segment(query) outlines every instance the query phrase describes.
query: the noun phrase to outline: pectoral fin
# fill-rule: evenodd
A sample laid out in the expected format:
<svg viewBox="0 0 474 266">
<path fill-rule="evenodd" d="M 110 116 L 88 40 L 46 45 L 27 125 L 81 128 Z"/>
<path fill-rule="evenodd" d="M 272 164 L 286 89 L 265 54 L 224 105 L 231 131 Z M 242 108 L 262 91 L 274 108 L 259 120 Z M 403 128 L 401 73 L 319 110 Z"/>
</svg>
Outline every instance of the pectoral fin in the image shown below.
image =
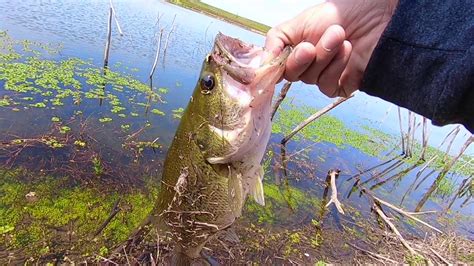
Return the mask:
<svg viewBox="0 0 474 266">
<path fill-rule="evenodd" d="M 232 173 L 230 166 L 229 169 L 228 186 L 229 200 L 230 206 L 233 213 L 235 217 L 240 217 L 241 215 L 244 202 L 244 197 L 242 181 L 242 177 L 241 173 Z"/>
<path fill-rule="evenodd" d="M 255 201 L 259 204 L 263 206 L 265 205 L 264 196 L 263 183 L 262 183 L 264 172 L 262 167 L 258 165 L 258 169 L 256 169 L 252 182 L 253 183 L 250 187 L 250 193 L 253 197 Z"/>
</svg>

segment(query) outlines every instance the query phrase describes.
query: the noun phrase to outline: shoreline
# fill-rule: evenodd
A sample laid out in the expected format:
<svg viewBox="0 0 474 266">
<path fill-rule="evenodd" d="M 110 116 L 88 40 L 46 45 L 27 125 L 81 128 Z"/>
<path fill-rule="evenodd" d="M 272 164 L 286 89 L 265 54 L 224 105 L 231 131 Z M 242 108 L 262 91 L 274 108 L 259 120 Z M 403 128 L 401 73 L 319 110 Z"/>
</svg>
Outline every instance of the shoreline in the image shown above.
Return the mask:
<svg viewBox="0 0 474 266">
<path fill-rule="evenodd" d="M 265 36 L 267 32 L 271 27 L 267 25 L 245 18 L 216 7 L 207 4 L 200 1 L 190 0 L 164 0 L 168 3 L 200 13 L 240 27 L 255 33 Z"/>
</svg>

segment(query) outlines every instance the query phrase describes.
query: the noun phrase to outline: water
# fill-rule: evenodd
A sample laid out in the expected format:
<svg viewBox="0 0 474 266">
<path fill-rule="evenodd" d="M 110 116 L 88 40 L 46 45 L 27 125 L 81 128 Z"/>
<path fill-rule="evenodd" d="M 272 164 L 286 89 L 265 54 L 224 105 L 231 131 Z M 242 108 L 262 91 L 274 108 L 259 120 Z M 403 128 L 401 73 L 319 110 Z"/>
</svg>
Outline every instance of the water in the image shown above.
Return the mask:
<svg viewBox="0 0 474 266">
<path fill-rule="evenodd" d="M 49 100 L 44 108 L 31 107 L 32 102 L 22 97 L 33 97 L 34 103 L 53 98 L 36 94 L 21 94 L 3 89 L 6 81 L 0 81 L 0 99 L 12 99 L 20 104 L 0 107 L 0 132 L 2 145 L 10 145 L 0 151 L 1 171 L 4 177 L 3 191 L 12 197 L 3 196 L 5 201 L 0 213 L 0 229 L 5 243 L 0 245 L 0 251 L 24 249 L 25 253 L 39 255 L 57 254 L 71 248 L 71 243 L 82 243 L 106 218 L 118 199 L 122 209 L 112 225 L 97 234 L 104 234 L 98 245 L 103 256 L 109 254 L 109 244 L 123 241 L 131 230 L 138 225 L 152 205 L 159 181 L 163 159 L 180 119 L 173 118 L 173 110 L 185 107 L 192 93 L 203 58 L 212 46 L 213 38 L 219 31 L 251 43 L 263 45 L 264 37 L 227 23 L 172 5 L 156 1 L 118 1 L 114 4 L 125 36 L 120 36 L 114 24 L 109 66 L 117 75 L 145 83 L 154 59 L 160 27 L 164 28 L 164 38 L 168 33 L 175 15 L 175 27 L 171 35 L 165 61 L 161 58 L 154 77 L 154 87 L 167 89 L 167 93 L 160 93 L 165 103 L 153 98 L 150 107 L 146 108 L 149 96 L 145 91 L 130 89 L 116 92 L 114 84 L 106 84 L 106 99 L 82 97 L 80 103 L 76 103 L 74 97 L 65 97 L 62 106 L 53 106 Z M 286 204 L 273 195 L 267 195 L 270 205 L 265 209 L 250 205 L 245 216 L 236 225 L 241 234 L 250 222 L 272 231 L 293 230 L 309 225 L 317 220 L 328 229 L 342 234 L 346 225 L 365 219 L 369 225 L 375 222 L 366 198 L 350 192 L 357 173 L 394 158 L 394 160 L 360 176 L 362 182 L 381 198 L 398 205 L 406 191 L 412 186 L 420 165 L 400 177 L 395 174 L 411 166 L 404 163 L 384 176 L 369 179 L 397 161 L 398 150 L 387 155 L 390 149 L 382 151 L 386 156 L 373 157 L 356 148 L 323 141 L 316 143 L 304 140 L 290 142 L 287 150 L 291 156 L 288 184 L 278 190 L 285 195 Z M 80 67 L 101 71 L 107 25 L 108 1 L 0 1 L 0 30 L 6 30 L 14 40 L 27 40 L 63 46 L 57 54 L 43 54 L 41 58 L 59 62 L 73 58 L 89 61 Z M 398 134 L 398 120 L 395 106 L 359 92 L 356 97 L 332 111 L 331 115 L 343 121 L 348 131 L 363 132 L 365 125 L 390 134 Z M 323 200 L 326 172 L 333 168 L 341 169 L 337 182 L 340 199 L 350 215 L 341 217 L 331 205 L 328 215 L 324 215 Z M 332 102 L 312 87 L 298 83 L 293 85 L 287 100 L 296 104 L 320 108 Z M 462 209 L 464 198 L 454 201 L 449 217 L 460 217 L 455 229 L 469 238 L 474 237 L 471 227 L 474 210 L 469 204 Z M 408 210 L 413 210 L 437 176 L 438 169 L 404 199 L 402 206 Z M 422 210 L 444 210 L 452 196 L 431 196 Z M 275 155 L 265 157 L 272 165 L 279 164 L 279 149 L 277 145 L 283 136 L 274 133 L 269 148 Z M 433 130 L 430 145 L 438 145 L 453 126 Z M 42 226 L 54 226 L 57 237 L 48 237 L 34 232 L 43 230 Z M 447 174 L 455 190 L 466 175 Z M 82 76 L 77 78 L 81 83 L 83 92 L 100 85 L 86 83 L 87 77 Z M 276 174 L 272 166 L 267 169 L 266 182 L 274 185 Z M 405 222 L 403 228 L 413 234 L 423 236 L 423 231 Z M 437 226 L 445 226 L 435 214 L 428 217 Z M 114 98 L 124 110 L 112 112 Z M 85 248 L 78 255 L 94 254 L 98 251 Z M 47 216 L 55 211 L 70 213 L 63 216 Z M 54 148 L 51 137 L 66 146 Z M 24 213 L 32 224 L 18 222 Z M 453 146 L 452 154 L 462 145 L 458 139 Z M 18 211 L 13 208 L 17 203 L 28 211 Z M 83 221 L 92 221 L 96 225 L 88 228 Z M 37 244 L 42 239 L 52 240 L 46 244 Z M 153 109 L 161 110 L 165 115 L 154 114 Z M 464 129 L 459 135 L 465 138 L 467 134 Z M 87 202 L 84 207 L 73 202 Z M 14 169 L 15 173 L 9 173 L 5 168 Z M 53 116 L 59 118 L 61 122 L 54 122 Z M 473 155 L 472 146 L 466 153 Z M 109 123 L 103 118 L 112 118 Z M 360 224 L 355 229 L 362 231 Z M 285 183 L 283 176 L 279 182 Z M 300 201 L 293 205 L 292 200 Z"/>
</svg>

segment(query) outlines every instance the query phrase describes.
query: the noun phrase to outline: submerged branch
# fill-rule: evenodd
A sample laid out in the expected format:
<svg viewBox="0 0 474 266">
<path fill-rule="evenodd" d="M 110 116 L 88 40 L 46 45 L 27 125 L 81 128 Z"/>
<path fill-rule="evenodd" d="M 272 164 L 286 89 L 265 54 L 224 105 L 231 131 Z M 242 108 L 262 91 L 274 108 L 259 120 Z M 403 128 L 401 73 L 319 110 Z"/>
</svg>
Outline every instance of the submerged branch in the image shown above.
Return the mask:
<svg viewBox="0 0 474 266">
<path fill-rule="evenodd" d="M 271 120 L 273 120 L 274 116 L 276 113 L 279 107 L 282 102 L 286 97 L 287 93 L 289 90 L 292 84 L 292 82 L 286 82 L 282 88 L 274 105 L 273 106 L 271 116 Z"/>
<path fill-rule="evenodd" d="M 400 214 L 410 218 L 438 232 L 439 233 L 443 233 L 441 230 L 425 222 L 414 216 L 412 215 L 415 214 L 422 214 L 418 212 L 412 213 L 414 212 L 407 212 L 402 209 L 395 206 L 394 205 L 380 199 L 375 196 L 373 196 L 374 199 L 381 204 L 386 206 L 394 210 Z M 428 212 L 424 212 L 422 213 L 426 213 Z"/>
<path fill-rule="evenodd" d="M 115 202 L 111 211 L 108 217 L 96 231 L 93 237 L 94 238 L 98 236 L 106 227 L 110 222 L 116 215 L 120 210 L 119 206 L 120 200 L 120 198 L 118 198 Z"/>
<path fill-rule="evenodd" d="M 327 178 L 331 179 L 330 180 L 331 192 L 331 197 L 329 201 L 325 206 L 326 208 L 333 203 L 336 207 L 339 213 L 344 214 L 344 212 L 341 204 L 337 196 L 337 190 L 336 181 L 335 181 L 338 176 L 340 172 L 340 170 L 329 170 Z"/>
</svg>

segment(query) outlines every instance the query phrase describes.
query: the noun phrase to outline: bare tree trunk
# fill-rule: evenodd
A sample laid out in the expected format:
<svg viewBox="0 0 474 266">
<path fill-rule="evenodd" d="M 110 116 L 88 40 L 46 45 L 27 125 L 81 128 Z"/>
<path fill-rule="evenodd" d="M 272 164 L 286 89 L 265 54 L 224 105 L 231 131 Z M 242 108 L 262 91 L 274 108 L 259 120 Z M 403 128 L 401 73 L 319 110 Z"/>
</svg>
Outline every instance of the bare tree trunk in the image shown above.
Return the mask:
<svg viewBox="0 0 474 266">
<path fill-rule="evenodd" d="M 112 20 L 113 10 L 110 6 L 109 11 L 108 25 L 107 32 L 107 39 L 105 47 L 104 56 L 104 73 L 108 65 L 109 59 L 109 55 L 111 43 L 111 28 Z"/>
</svg>

